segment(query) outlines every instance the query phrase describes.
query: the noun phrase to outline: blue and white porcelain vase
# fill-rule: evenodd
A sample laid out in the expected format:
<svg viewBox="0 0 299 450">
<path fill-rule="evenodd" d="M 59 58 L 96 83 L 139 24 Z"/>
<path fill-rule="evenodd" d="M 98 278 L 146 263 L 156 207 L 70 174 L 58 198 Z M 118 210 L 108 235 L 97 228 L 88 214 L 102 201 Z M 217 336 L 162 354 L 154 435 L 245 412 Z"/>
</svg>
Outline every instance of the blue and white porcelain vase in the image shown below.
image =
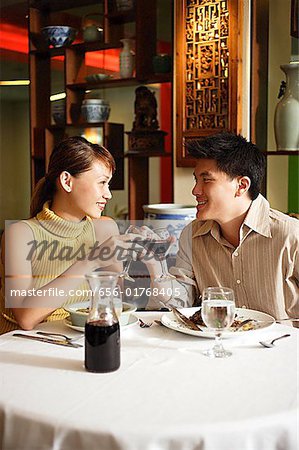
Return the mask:
<svg viewBox="0 0 299 450">
<path fill-rule="evenodd" d="M 130 39 L 125 38 L 120 40 L 123 44 L 123 48 L 120 53 L 120 77 L 123 78 L 130 78 L 133 76 L 134 68 L 134 54 L 132 48 L 132 40 Z"/>
<path fill-rule="evenodd" d="M 277 105 L 276 108 L 274 120 L 274 127 L 277 150 L 294 151 L 299 150 L 299 62 L 292 62 L 292 63 L 280 66 L 281 70 L 286 74 L 286 85 L 284 95 Z"/>
</svg>

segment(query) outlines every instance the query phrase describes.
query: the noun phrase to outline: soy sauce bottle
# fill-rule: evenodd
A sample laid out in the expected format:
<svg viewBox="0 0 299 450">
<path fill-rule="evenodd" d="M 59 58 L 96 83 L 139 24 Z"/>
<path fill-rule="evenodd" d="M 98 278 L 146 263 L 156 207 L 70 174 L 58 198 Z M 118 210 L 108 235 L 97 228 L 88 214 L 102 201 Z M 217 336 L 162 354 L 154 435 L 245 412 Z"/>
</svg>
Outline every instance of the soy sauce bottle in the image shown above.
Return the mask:
<svg viewBox="0 0 299 450">
<path fill-rule="evenodd" d="M 99 373 L 105 373 L 117 370 L 120 366 L 120 328 L 118 319 L 113 306 L 113 292 L 116 286 L 119 274 L 112 272 L 102 272 L 96 271 L 86 276 L 93 293 L 91 309 L 85 327 L 85 367 L 87 371 Z"/>
</svg>

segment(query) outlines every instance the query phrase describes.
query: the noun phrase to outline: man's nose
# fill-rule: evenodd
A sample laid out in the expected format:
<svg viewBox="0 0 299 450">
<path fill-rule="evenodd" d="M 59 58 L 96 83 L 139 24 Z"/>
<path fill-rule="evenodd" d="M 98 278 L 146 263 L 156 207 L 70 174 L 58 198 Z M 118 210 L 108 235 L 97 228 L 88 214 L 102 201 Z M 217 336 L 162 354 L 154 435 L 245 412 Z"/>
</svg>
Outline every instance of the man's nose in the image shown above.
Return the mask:
<svg viewBox="0 0 299 450">
<path fill-rule="evenodd" d="M 194 186 L 192 190 L 192 195 L 197 196 L 197 195 L 201 195 L 203 191 L 202 190 L 202 184 L 198 182 L 194 185 Z"/>
</svg>

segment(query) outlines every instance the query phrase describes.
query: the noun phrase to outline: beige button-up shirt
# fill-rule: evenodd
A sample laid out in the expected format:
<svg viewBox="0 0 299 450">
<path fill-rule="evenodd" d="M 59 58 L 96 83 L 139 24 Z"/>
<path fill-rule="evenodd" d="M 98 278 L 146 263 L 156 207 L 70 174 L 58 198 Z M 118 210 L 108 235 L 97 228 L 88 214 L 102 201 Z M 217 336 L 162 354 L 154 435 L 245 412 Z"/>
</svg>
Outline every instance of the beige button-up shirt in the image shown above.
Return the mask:
<svg viewBox="0 0 299 450">
<path fill-rule="evenodd" d="M 204 288 L 210 286 L 223 286 L 233 288 L 235 293 L 237 307 L 245 307 L 269 313 L 276 318 L 299 317 L 299 221 L 269 207 L 269 202 L 261 194 L 252 203 L 240 231 L 240 243 L 236 249 L 221 236 L 219 225 L 213 221 L 203 221 L 195 220 L 183 229 L 179 242 L 179 250 L 177 255 L 176 266 L 170 270 L 181 283 L 173 282 L 173 288 L 180 286 L 180 294 L 173 303 L 179 306 L 191 306 L 197 303 Z"/>
</svg>

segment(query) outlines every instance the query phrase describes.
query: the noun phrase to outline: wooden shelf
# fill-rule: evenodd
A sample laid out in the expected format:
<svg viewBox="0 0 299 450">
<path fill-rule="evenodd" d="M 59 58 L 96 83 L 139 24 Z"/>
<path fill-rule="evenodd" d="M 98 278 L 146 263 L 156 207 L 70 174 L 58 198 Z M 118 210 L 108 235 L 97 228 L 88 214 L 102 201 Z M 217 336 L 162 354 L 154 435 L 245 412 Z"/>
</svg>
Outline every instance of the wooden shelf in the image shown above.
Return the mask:
<svg viewBox="0 0 299 450">
<path fill-rule="evenodd" d="M 83 6 L 94 5 L 99 3 L 99 0 L 67 0 L 67 2 L 63 0 L 31 0 L 29 6 L 32 8 L 34 8 L 44 12 L 48 12 L 63 11 L 68 9 L 77 8 Z"/>
<path fill-rule="evenodd" d="M 102 51 L 110 49 L 115 49 L 123 47 L 120 43 L 106 43 L 99 41 L 91 42 L 86 43 L 84 42 L 80 42 L 66 46 L 53 48 L 51 47 L 40 48 L 40 49 L 30 51 L 30 55 L 35 55 L 39 56 L 52 57 L 64 55 L 67 49 L 71 49 L 77 51 L 78 53 L 82 53 L 98 51 Z"/>
<path fill-rule="evenodd" d="M 263 152 L 264 154 L 268 156 L 269 155 L 274 155 L 272 156 L 279 155 L 288 155 L 292 156 L 297 155 L 298 157 L 299 153 L 299 150 L 295 150 L 293 151 L 267 151 Z"/>
<path fill-rule="evenodd" d="M 66 128 L 101 128 L 105 126 L 106 124 L 111 125 L 116 125 L 115 123 L 109 122 L 92 122 L 94 123 L 88 122 L 79 122 L 75 123 L 67 124 L 67 123 L 59 125 L 51 125 L 45 128 L 52 131 L 58 130 L 62 130 Z"/>
<path fill-rule="evenodd" d="M 154 157 L 171 157 L 172 155 L 173 154 L 159 151 L 139 151 L 141 152 L 133 151 L 129 151 L 124 154 L 125 157 L 132 158 L 142 158 L 147 157 L 145 158 Z"/>
<path fill-rule="evenodd" d="M 140 84 L 159 84 L 173 81 L 172 80 L 172 74 L 154 74 L 149 76 L 147 79 L 127 78 L 123 78 L 109 79 L 101 81 L 94 83 L 79 83 L 69 84 L 66 86 L 67 88 L 75 91 L 78 90 L 91 90 L 103 88 L 108 88 L 136 86 Z"/>
</svg>

